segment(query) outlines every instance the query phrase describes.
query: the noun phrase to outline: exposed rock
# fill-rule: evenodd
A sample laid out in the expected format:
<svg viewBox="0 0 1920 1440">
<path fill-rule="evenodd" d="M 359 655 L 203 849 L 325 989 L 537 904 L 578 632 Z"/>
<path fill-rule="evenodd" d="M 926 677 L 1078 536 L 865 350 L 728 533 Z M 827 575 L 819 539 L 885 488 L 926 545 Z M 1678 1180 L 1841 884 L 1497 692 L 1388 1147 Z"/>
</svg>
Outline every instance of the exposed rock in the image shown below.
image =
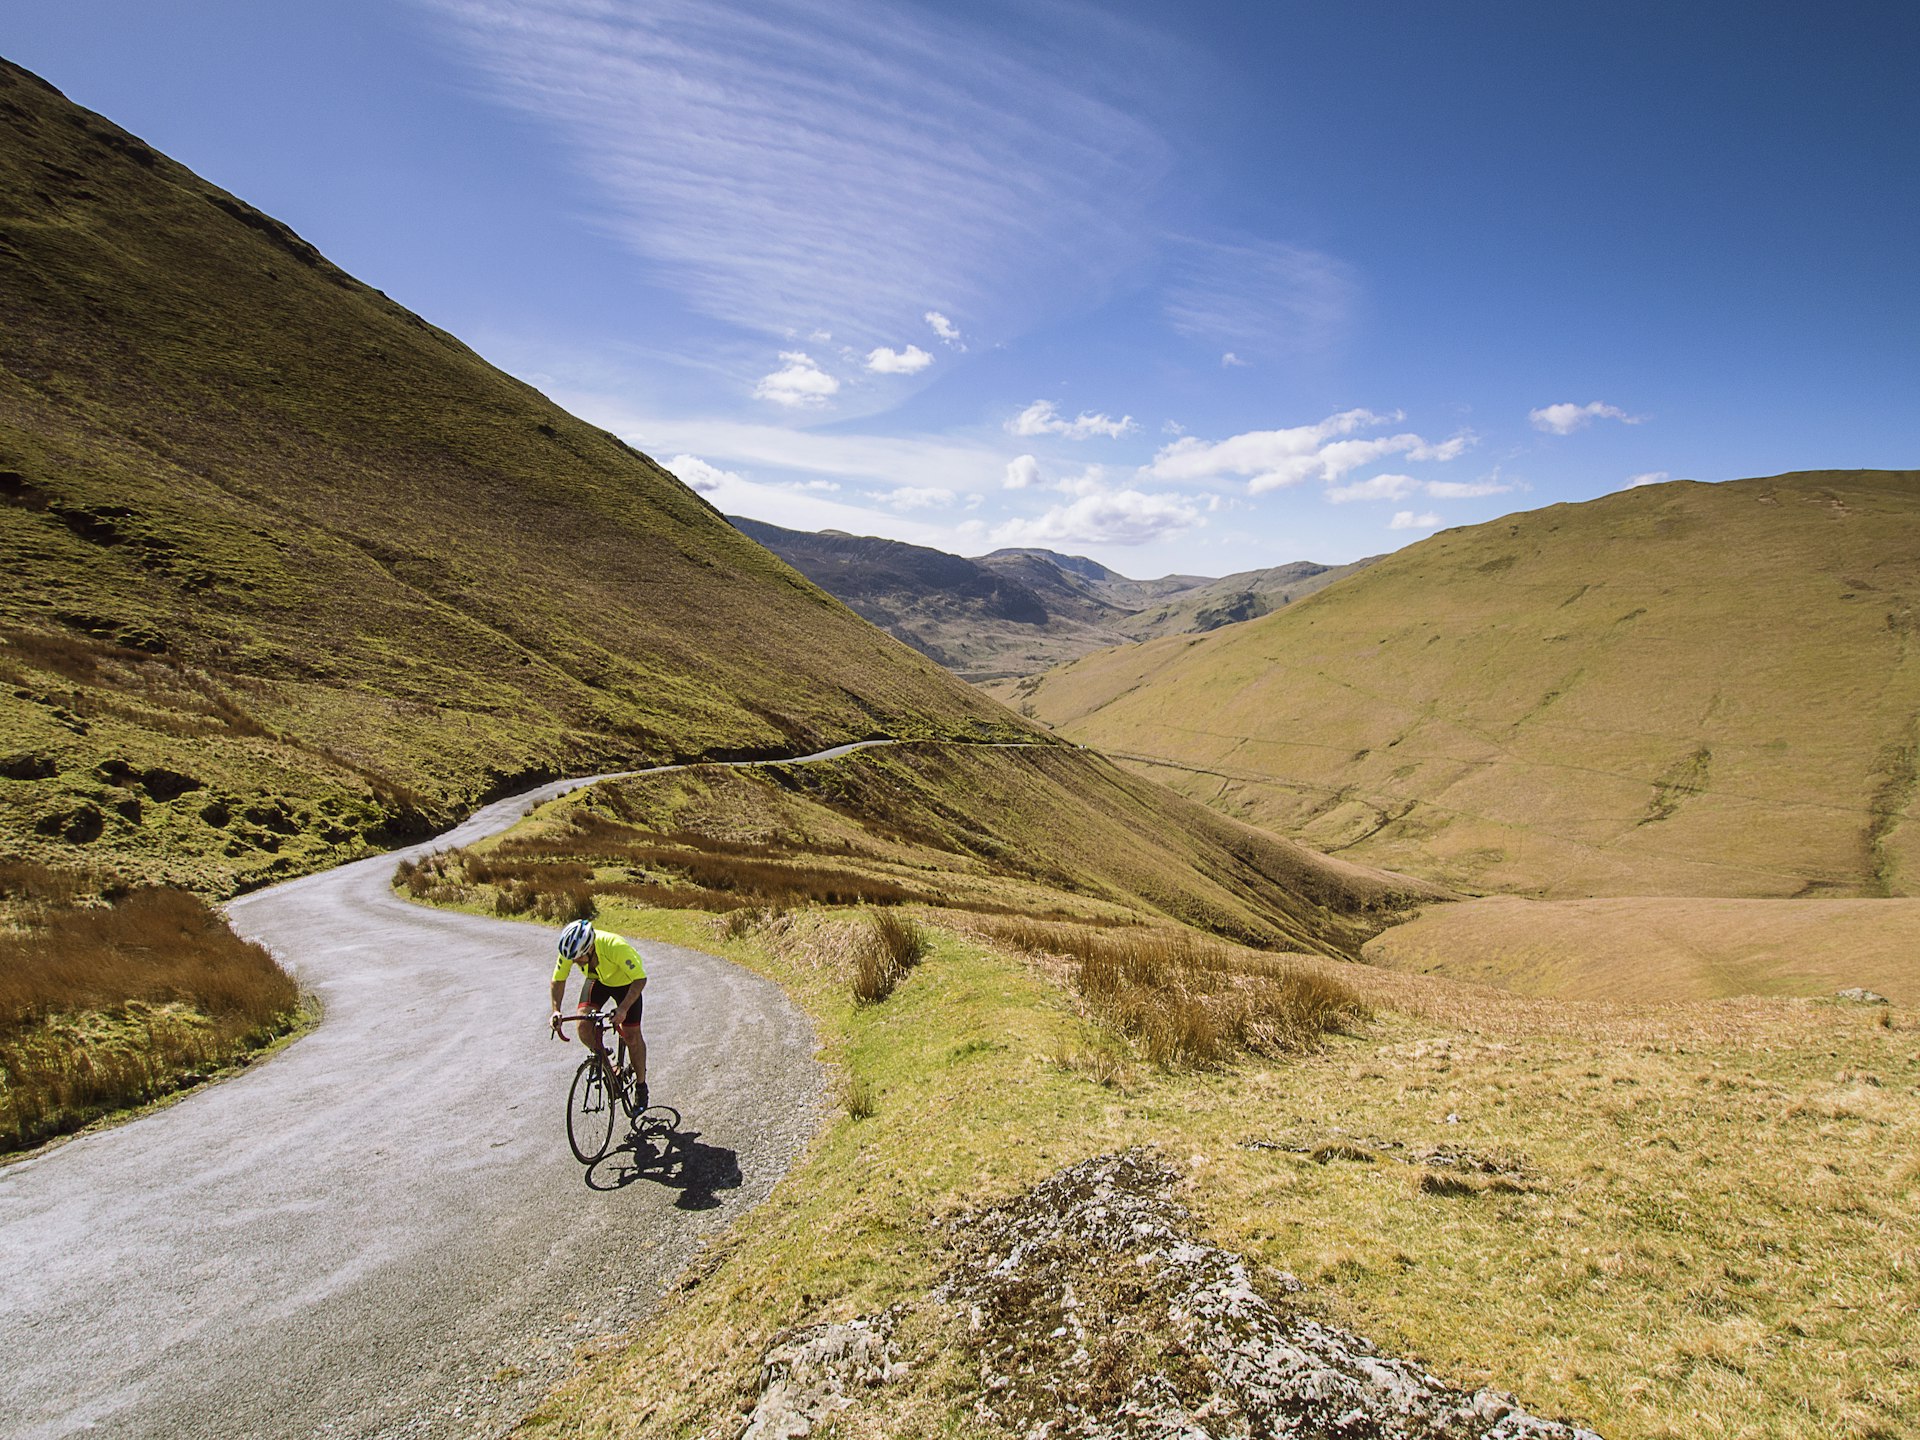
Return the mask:
<svg viewBox="0 0 1920 1440">
<path fill-rule="evenodd" d="M 1872 990 L 1861 987 L 1842 988 L 1836 992 L 1836 998 L 1843 1001 L 1873 1005 L 1888 1005 L 1892 1002 L 1886 997 Z"/>
<path fill-rule="evenodd" d="M 818 1325 L 791 1332 L 768 1352 L 762 1363 L 760 1398 L 741 1433 L 741 1440 L 799 1440 L 830 1415 L 852 1404 L 857 1393 L 899 1377 L 907 1368 L 897 1361 L 892 1339 L 895 1313 L 887 1311 L 843 1323 Z"/>
<path fill-rule="evenodd" d="M 51 757 L 35 752 L 20 752 L 0 757 L 0 777 L 17 780 L 35 780 L 51 777 L 58 772 L 58 765 Z"/>
<path fill-rule="evenodd" d="M 1015 1201 L 955 1223 L 960 1257 L 935 1296 L 965 1314 L 978 1343 L 982 1421 L 1034 1440 L 1304 1436 L 1373 1437 L 1391 1440 L 1599 1440 L 1592 1432 L 1530 1415 L 1512 1396 L 1496 1390 L 1458 1391 L 1409 1362 L 1386 1356 L 1362 1338 L 1297 1312 L 1284 1298 L 1301 1287 L 1288 1275 L 1257 1288 L 1243 1258 L 1187 1236 L 1187 1212 L 1169 1197 L 1181 1178 L 1147 1150 L 1131 1150 L 1070 1166 Z"/>
</svg>

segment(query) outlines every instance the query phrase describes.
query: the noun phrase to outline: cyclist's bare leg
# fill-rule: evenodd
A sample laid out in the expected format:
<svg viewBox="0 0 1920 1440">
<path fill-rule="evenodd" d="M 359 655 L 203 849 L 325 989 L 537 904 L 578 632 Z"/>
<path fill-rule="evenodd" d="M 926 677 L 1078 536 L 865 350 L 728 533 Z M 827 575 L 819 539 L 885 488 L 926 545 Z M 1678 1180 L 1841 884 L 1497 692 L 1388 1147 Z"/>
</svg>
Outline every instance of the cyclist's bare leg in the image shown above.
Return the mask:
<svg viewBox="0 0 1920 1440">
<path fill-rule="evenodd" d="M 639 1084 L 644 1085 L 647 1081 L 647 1051 L 641 1024 L 631 1020 L 619 1028 L 620 1035 L 626 1046 L 633 1075 Z"/>
<path fill-rule="evenodd" d="M 577 1014 L 593 1017 L 579 1026 L 582 1039 L 611 1069 L 614 1063 L 613 1057 L 608 1054 L 605 1041 L 606 1026 L 605 1017 L 582 1006 Z"/>
</svg>

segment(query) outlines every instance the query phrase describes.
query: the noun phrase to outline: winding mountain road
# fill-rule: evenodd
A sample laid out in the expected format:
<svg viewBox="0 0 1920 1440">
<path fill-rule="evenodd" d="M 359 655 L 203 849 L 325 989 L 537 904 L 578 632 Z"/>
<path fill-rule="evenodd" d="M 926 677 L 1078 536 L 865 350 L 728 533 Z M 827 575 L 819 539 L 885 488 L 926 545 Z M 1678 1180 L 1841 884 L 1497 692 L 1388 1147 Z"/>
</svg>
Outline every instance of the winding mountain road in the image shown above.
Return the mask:
<svg viewBox="0 0 1920 1440">
<path fill-rule="evenodd" d="M 500 831 L 577 779 L 497 802 L 433 842 L 264 889 L 229 906 L 236 929 L 268 945 L 323 1002 L 324 1022 L 271 1061 L 131 1123 L 87 1135 L 0 1171 L 0 1435 L 42 1440 L 79 1433 L 145 1437 L 380 1437 L 493 1434 L 514 1424 L 563 1371 L 581 1340 L 633 1325 L 707 1238 L 766 1195 L 804 1145 L 820 1117 L 824 1084 L 809 1023 L 775 986 L 709 954 L 645 942 L 652 1093 L 683 1116 L 666 1155 L 617 1151 L 583 1176 L 562 1129 L 567 1081 L 583 1051 L 546 1033 L 550 931 L 410 905 L 389 888 L 397 860 Z M 867 741 L 803 758 L 823 760 L 886 741 Z"/>
</svg>

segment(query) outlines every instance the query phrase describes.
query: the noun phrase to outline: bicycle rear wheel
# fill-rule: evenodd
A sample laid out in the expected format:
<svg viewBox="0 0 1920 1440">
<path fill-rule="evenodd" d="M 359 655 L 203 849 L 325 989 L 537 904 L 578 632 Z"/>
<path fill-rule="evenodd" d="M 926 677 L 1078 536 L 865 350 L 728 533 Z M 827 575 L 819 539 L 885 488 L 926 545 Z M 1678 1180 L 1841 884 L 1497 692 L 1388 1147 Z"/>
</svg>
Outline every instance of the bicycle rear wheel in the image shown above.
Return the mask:
<svg viewBox="0 0 1920 1440">
<path fill-rule="evenodd" d="M 609 1146 L 619 1100 L 608 1088 L 603 1067 L 596 1057 L 589 1056 L 577 1069 L 570 1089 L 567 1116 L 567 1131 L 571 1149 L 581 1163 L 591 1165 L 604 1156 Z"/>
</svg>

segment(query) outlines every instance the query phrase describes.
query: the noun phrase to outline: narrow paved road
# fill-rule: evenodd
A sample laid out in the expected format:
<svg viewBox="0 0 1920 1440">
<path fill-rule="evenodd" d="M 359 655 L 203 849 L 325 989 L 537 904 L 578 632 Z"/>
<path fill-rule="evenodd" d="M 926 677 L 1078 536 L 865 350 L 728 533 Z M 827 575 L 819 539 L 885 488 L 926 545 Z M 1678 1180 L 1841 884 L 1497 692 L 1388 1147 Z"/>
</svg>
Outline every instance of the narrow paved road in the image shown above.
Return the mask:
<svg viewBox="0 0 1920 1440">
<path fill-rule="evenodd" d="M 493 805 L 430 844 L 299 879 L 233 902 L 235 927 L 269 945 L 322 1000 L 324 1023 L 271 1062 L 159 1112 L 0 1170 L 0 1433 L 8 1436 L 335 1437 L 493 1434 L 513 1423 L 561 1373 L 581 1339 L 631 1326 L 703 1241 L 767 1193 L 814 1129 L 824 1088 L 809 1024 L 774 986 L 708 954 L 646 943 L 652 1093 L 684 1116 L 673 1152 L 657 1163 L 620 1151 L 584 1175 L 564 1141 L 564 1095 L 581 1048 L 549 1039 L 545 1024 L 552 930 L 423 909 L 396 898 L 388 883 L 397 859 L 503 830 L 535 805 L 581 783 L 572 780 Z"/>
</svg>

